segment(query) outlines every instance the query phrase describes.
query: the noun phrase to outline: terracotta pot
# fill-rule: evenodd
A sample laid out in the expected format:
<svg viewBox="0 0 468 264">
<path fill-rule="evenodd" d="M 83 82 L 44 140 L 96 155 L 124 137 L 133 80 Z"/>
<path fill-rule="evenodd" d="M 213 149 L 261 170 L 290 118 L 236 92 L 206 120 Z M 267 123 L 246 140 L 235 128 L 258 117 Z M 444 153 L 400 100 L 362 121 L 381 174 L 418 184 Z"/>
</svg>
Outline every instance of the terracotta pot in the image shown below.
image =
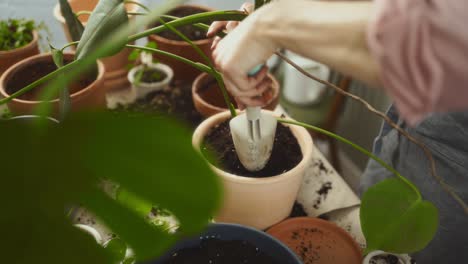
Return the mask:
<svg viewBox="0 0 468 264">
<path fill-rule="evenodd" d="M 96 108 L 104 108 L 105 104 L 105 100 L 104 77 L 104 67 L 102 62 L 98 61 L 98 75 L 95 81 L 86 87 L 82 88 L 82 87 L 70 85 L 72 110 Z M 9 96 L 8 83 L 16 74 L 24 74 L 27 72 L 21 72 L 32 66 L 35 64 L 44 62 L 53 63 L 52 57 L 50 53 L 42 54 L 27 58 L 17 63 L 8 69 L 0 78 L 0 94 L 5 97 Z M 33 114 L 35 109 L 41 102 L 35 99 L 38 94 L 38 87 L 22 96 L 28 96 L 28 99 L 20 98 L 14 99 L 8 103 L 9 109 L 15 114 L 20 114 L 24 115 Z M 59 99 L 51 100 L 54 109 L 54 113 L 58 114 Z M 72 60 L 75 54 L 71 53 L 65 53 L 64 58 L 68 60 Z M 36 93 L 31 92 L 36 91 Z"/>
<path fill-rule="evenodd" d="M 15 49 L 7 51 L 0 51 L 0 76 L 11 66 L 25 58 L 39 54 L 38 41 L 38 33 L 35 31 L 33 31 L 33 40 L 25 46 Z"/>
<path fill-rule="evenodd" d="M 156 42 L 158 46 L 158 49 L 172 53 L 180 56 L 195 62 L 200 62 L 206 64 L 205 60 L 188 44 L 184 41 L 174 40 L 168 39 L 158 35 L 154 34 L 149 36 L 149 41 Z M 175 80 L 180 80 L 190 82 L 192 82 L 201 72 L 191 66 L 177 60 L 169 58 L 166 56 L 154 55 L 154 58 L 163 63 L 169 65 L 173 69 Z M 213 37 L 209 39 L 205 39 L 193 41 L 210 59 L 211 57 L 211 45 L 213 41 Z M 187 7 L 197 9 L 204 11 L 213 11 L 213 9 L 198 5 L 180 5 L 174 9 L 182 9 Z"/>
<path fill-rule="evenodd" d="M 133 49 L 126 48 L 115 55 L 101 59 L 105 67 L 105 77 L 107 89 L 119 88 L 119 86 L 128 85 L 127 76 L 128 71 L 127 66 L 129 63 L 128 58 L 132 50 Z M 74 12 L 83 11 L 93 11 L 99 0 L 68 0 L 72 9 Z M 61 13 L 59 4 L 56 4 L 54 8 L 54 18 L 61 23 L 68 41 L 73 42 L 64 18 Z M 136 12 L 139 7 L 134 4 L 125 4 L 127 11 L 132 12 Z M 81 15 L 79 19 L 85 26 L 88 19 L 89 19 L 89 15 Z M 75 45 L 70 48 L 75 49 Z"/>
<path fill-rule="evenodd" d="M 195 107 L 199 113 L 205 117 L 209 117 L 215 114 L 226 111 L 227 109 L 225 101 L 221 91 L 218 86 L 215 79 L 210 75 L 206 73 L 201 73 L 195 80 L 192 86 L 192 97 Z M 272 99 L 263 108 L 267 110 L 274 110 L 278 104 L 279 100 L 279 95 L 280 87 L 278 82 L 274 76 L 268 73 L 269 78 L 272 80 L 271 89 L 273 93 Z M 232 103 L 236 106 L 234 99 L 231 97 Z"/>
<path fill-rule="evenodd" d="M 348 233 L 333 223 L 318 218 L 302 217 L 289 219 L 270 228 L 267 232 L 281 241 L 296 253 L 302 259 L 304 263 L 325 264 L 360 264 L 362 260 L 362 255 L 360 247 Z"/>
<path fill-rule="evenodd" d="M 221 209 L 215 218 L 216 221 L 236 223 L 253 227 L 260 229 L 264 229 L 281 221 L 289 216 L 301 184 L 306 169 L 311 161 L 313 147 L 312 138 L 306 129 L 298 126 L 289 126 L 293 135 L 295 136 L 301 149 L 303 157 L 299 164 L 292 169 L 282 174 L 275 176 L 263 178 L 254 178 L 244 177 L 228 173 L 210 164 L 213 171 L 221 177 L 224 187 L 224 195 L 223 204 Z M 229 110 L 221 113 L 214 115 L 204 121 L 198 126 L 193 135 L 192 142 L 194 147 L 199 150 L 206 135 L 217 125 L 230 118 Z M 266 112 L 273 114 L 270 110 Z"/>
</svg>

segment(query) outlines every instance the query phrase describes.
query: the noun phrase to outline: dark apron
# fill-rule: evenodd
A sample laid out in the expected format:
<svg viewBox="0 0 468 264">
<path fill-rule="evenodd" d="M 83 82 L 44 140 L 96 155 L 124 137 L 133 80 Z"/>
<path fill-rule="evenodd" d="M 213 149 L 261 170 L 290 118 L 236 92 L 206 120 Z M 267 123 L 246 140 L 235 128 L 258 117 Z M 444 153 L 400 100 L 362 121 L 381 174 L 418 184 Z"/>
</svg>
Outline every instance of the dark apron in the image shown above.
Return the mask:
<svg viewBox="0 0 468 264">
<path fill-rule="evenodd" d="M 429 161 L 421 149 L 384 122 L 380 133 L 374 143 L 374 153 L 399 171 L 404 176 L 412 181 L 420 190 L 424 199 L 431 201 L 439 210 L 440 218 L 440 224 L 435 239 L 424 249 L 413 256 L 419 264 L 433 263 L 438 264 L 455 264 L 468 263 L 468 217 L 457 203 L 442 188 L 431 175 Z M 412 128 L 407 126 L 398 116 L 396 110 L 392 105 L 387 114 L 391 119 L 431 149 L 436 163 L 438 173 L 467 204 L 468 202 L 468 113 L 435 114 L 429 117 L 416 127 Z M 365 190 L 376 183 L 393 175 L 372 160 L 368 164 L 362 178 L 361 191 Z"/>
</svg>

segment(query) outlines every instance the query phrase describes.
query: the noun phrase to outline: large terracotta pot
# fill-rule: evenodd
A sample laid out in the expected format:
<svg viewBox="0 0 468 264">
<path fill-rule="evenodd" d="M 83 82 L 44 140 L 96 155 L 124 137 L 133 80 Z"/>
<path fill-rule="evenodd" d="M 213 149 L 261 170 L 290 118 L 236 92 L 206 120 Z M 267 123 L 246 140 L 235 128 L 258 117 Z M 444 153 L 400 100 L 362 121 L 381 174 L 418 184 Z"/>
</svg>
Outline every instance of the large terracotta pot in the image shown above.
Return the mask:
<svg viewBox="0 0 468 264">
<path fill-rule="evenodd" d="M 2 75 L 9 67 L 25 58 L 39 54 L 38 41 L 38 33 L 35 31 L 33 31 L 33 40 L 25 46 L 15 49 L 7 51 L 0 51 L 0 75 Z"/>
<path fill-rule="evenodd" d="M 69 85 L 69 87 L 71 94 L 71 104 L 72 110 L 103 108 L 105 107 L 104 71 L 104 66 L 102 62 L 98 61 L 98 74 L 95 80 L 86 87 L 80 87 L 73 83 Z M 35 64 L 44 63 L 53 63 L 52 55 L 49 53 L 46 54 L 42 54 L 27 58 L 17 63 L 8 69 L 0 78 L 0 95 L 6 97 L 15 92 L 8 88 L 10 80 L 17 75 L 23 76 L 28 73 Z M 35 109 L 41 102 L 37 100 L 37 97 L 40 93 L 40 87 L 36 87 L 36 88 L 22 96 L 22 97 L 11 100 L 8 104 L 9 109 L 15 114 L 20 115 L 24 115 L 33 114 Z M 60 100 L 56 99 L 51 101 L 54 111 L 54 116 L 58 115 L 59 101 Z M 71 60 L 75 57 L 73 53 L 65 53 L 64 56 L 65 60 Z"/>
<path fill-rule="evenodd" d="M 289 216 L 300 187 L 306 169 L 311 161 L 313 146 L 312 139 L 307 130 L 301 127 L 291 125 L 290 128 L 292 133 L 296 138 L 301 149 L 303 157 L 299 164 L 292 169 L 279 175 L 265 178 L 254 178 L 244 177 L 226 172 L 210 164 L 213 171 L 221 177 L 224 187 L 224 196 L 222 208 L 215 217 L 216 221 L 236 223 L 253 227 L 260 229 L 264 229 L 281 221 Z M 204 121 L 198 126 L 193 135 L 192 142 L 194 147 L 199 151 L 205 137 L 216 125 L 221 123 L 230 118 L 229 110 L 221 113 L 214 115 Z M 273 112 L 268 111 L 267 112 L 273 114 Z"/>
<path fill-rule="evenodd" d="M 115 55 L 101 59 L 105 67 L 105 75 L 106 85 L 108 89 L 118 88 L 124 86 L 129 87 L 130 85 L 127 80 L 128 68 L 129 63 L 128 58 L 132 50 L 127 47 Z M 68 0 L 72 9 L 75 13 L 79 11 L 93 11 L 99 1 L 97 0 Z M 64 18 L 61 13 L 59 4 L 56 4 L 54 8 L 54 18 L 61 23 L 68 41 L 72 43 L 72 39 Z M 139 7 L 134 4 L 125 4 L 126 8 L 128 12 L 136 12 Z M 90 16 L 89 15 L 82 15 L 78 18 L 85 26 Z M 76 47 L 72 46 L 72 50 Z"/>
<path fill-rule="evenodd" d="M 195 62 L 200 62 L 206 64 L 205 60 L 188 44 L 184 41 L 174 40 L 168 39 L 158 35 L 154 34 L 149 36 L 149 41 L 156 42 L 158 46 L 158 49 L 172 53 L 180 56 Z M 174 79 L 191 82 L 200 74 L 200 71 L 184 63 L 168 57 L 154 54 L 154 58 L 165 64 L 169 65 L 174 70 Z M 214 39 L 212 38 L 193 41 L 210 59 L 211 57 L 211 45 Z M 213 11 L 213 9 L 207 7 L 196 5 L 180 5 L 173 10 L 188 8 L 192 8 L 204 11 Z"/>
<path fill-rule="evenodd" d="M 284 243 L 300 257 L 304 263 L 327 264 L 362 264 L 362 253 L 360 247 L 348 233 L 333 223 L 318 218 L 302 217 L 287 220 L 270 228 L 267 232 Z"/>
<path fill-rule="evenodd" d="M 210 75 L 206 73 L 202 73 L 197 77 L 193 83 L 192 88 L 192 98 L 196 109 L 199 113 L 205 117 L 209 117 L 215 114 L 223 112 L 227 110 L 226 104 L 222 93 L 217 84 L 216 80 Z M 272 96 L 269 102 L 263 108 L 267 110 L 274 110 L 278 104 L 279 100 L 279 95 L 280 87 L 278 82 L 274 76 L 268 73 L 268 76 L 272 82 L 271 85 Z M 234 101 L 232 97 L 231 98 L 232 103 L 236 106 Z"/>
</svg>

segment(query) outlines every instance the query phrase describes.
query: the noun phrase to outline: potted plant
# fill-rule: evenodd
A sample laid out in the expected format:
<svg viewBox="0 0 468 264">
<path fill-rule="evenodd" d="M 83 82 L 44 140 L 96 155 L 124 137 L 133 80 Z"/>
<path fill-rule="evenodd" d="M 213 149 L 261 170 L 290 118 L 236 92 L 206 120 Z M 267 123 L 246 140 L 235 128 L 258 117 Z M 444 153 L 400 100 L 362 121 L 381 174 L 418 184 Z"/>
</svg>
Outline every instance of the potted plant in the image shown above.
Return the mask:
<svg viewBox="0 0 468 264">
<path fill-rule="evenodd" d="M 195 62 L 204 62 L 204 58 L 194 51 L 190 45 L 176 34 L 170 31 L 163 31 L 159 33 L 149 35 L 149 41 L 155 42 L 160 50 L 168 52 L 177 55 Z M 178 60 L 164 56 L 155 54 L 154 58 L 170 66 L 174 72 L 175 79 L 191 82 L 200 74 L 200 71 Z M 205 37 L 207 32 L 191 24 L 177 28 L 191 40 L 209 57 L 211 56 L 211 46 L 213 39 Z M 162 16 L 163 19 L 169 21 L 175 18 L 184 17 L 191 15 L 202 13 L 207 11 L 211 11 L 214 9 L 198 5 L 180 5 L 166 13 L 166 16 Z M 154 26 L 162 25 L 158 21 Z"/>
<path fill-rule="evenodd" d="M 39 38 L 38 29 L 42 29 L 43 25 L 37 25 L 33 20 L 18 19 L 0 20 L 0 75 L 13 64 L 23 59 L 34 55 L 39 54 L 38 39 Z"/>
<path fill-rule="evenodd" d="M 207 73 L 202 73 L 194 80 L 192 87 L 192 97 L 196 110 L 205 117 L 209 117 L 215 114 L 223 112 L 227 110 L 226 104 L 222 92 L 217 83 L 216 79 L 211 75 Z M 264 107 L 264 109 L 273 111 L 278 104 L 280 87 L 278 82 L 274 76 L 270 74 L 267 75 L 271 81 L 271 85 L 269 89 L 271 93 L 270 100 Z M 231 96 L 231 101 L 237 109 L 236 103 Z"/>
<path fill-rule="evenodd" d="M 222 178 L 225 192 L 222 209 L 215 217 L 216 221 L 232 222 L 263 229 L 271 226 L 285 219 L 290 213 L 293 206 L 306 169 L 311 159 L 313 147 L 312 138 L 306 129 L 296 126 L 284 126 L 279 124 L 270 161 L 264 169 L 255 173 L 249 173 L 240 163 L 235 152 L 228 123 L 231 117 L 230 111 L 226 111 L 212 116 L 201 123 L 194 132 L 192 140 L 194 147 L 203 153 L 210 161 L 209 150 L 213 151 L 217 160 L 211 159 L 210 165 L 215 173 Z"/>
<path fill-rule="evenodd" d="M 127 67 L 129 54 L 131 53 L 131 49 L 126 48 L 114 55 L 107 57 L 101 59 L 105 67 L 105 73 L 104 77 L 107 89 L 119 88 L 129 84 L 127 78 L 128 71 Z M 99 1 L 97 0 L 89 0 L 85 1 L 79 0 L 64 0 L 68 2 L 70 7 L 77 17 L 79 22 L 85 27 L 91 14 L 95 8 Z M 63 12 L 61 4 L 57 3 L 54 8 L 53 13 L 56 20 L 59 21 L 63 28 L 67 39 L 70 42 L 79 40 L 80 36 L 73 36 L 73 34 L 70 30 Z M 124 5 L 130 17 L 134 17 L 134 14 L 138 14 L 139 2 L 137 1 L 132 1 Z"/>
<path fill-rule="evenodd" d="M 57 69 L 51 53 L 46 53 L 24 59 L 8 69 L 0 78 L 0 94 L 4 97 L 8 97 L 18 92 L 18 90 L 36 81 Z M 71 104 L 74 109 L 79 110 L 103 107 L 105 103 L 104 92 L 104 80 L 103 76 L 104 72 L 104 65 L 99 61 L 97 61 L 97 75 L 93 72 L 89 72 L 74 82 L 69 85 Z M 41 93 L 44 91 L 40 88 L 25 93 L 9 102 L 8 106 L 12 113 L 18 115 L 26 115 L 34 113 L 34 109 L 42 103 Z M 57 96 L 49 102 L 54 109 L 55 117 L 59 110 L 59 101 Z M 64 53 L 64 60 L 65 64 L 72 62 L 74 58 L 74 53 Z M 47 82 L 42 85 L 42 87 L 47 86 Z"/>
<path fill-rule="evenodd" d="M 388 253 L 383 251 L 378 250 L 376 251 L 371 252 L 367 255 L 366 255 L 362 263 L 363 264 L 413 264 L 415 263 L 408 255 Z"/>
<path fill-rule="evenodd" d="M 140 56 L 141 56 L 141 65 L 134 66 L 128 73 L 128 81 L 132 84 L 132 88 L 137 99 L 143 98 L 148 94 L 155 91 L 159 91 L 168 88 L 171 81 L 174 75 L 172 69 L 168 65 L 160 63 L 154 63 L 152 55 L 150 53 L 142 52 Z M 155 45 L 150 44 L 146 46 L 151 47 Z M 136 56 L 138 57 L 138 52 Z"/>
</svg>

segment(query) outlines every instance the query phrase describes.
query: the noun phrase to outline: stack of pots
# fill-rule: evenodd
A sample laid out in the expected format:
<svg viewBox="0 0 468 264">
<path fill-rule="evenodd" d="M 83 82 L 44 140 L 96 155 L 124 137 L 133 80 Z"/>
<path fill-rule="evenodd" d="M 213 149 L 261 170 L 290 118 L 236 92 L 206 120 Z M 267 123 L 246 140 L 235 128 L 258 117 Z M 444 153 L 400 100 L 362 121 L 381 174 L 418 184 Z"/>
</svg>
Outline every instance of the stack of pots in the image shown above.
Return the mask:
<svg viewBox="0 0 468 264">
<path fill-rule="evenodd" d="M 106 91 L 123 87 L 129 87 L 130 85 L 127 79 L 129 61 L 128 58 L 132 50 L 127 47 L 115 55 L 108 57 L 102 59 L 105 69 L 104 75 Z M 99 1 L 97 0 L 68 0 L 73 12 L 86 11 L 93 11 Z M 54 9 L 54 15 L 57 21 L 58 21 L 62 24 L 66 37 L 69 42 L 73 41 L 72 39 L 64 18 L 61 13 L 59 4 L 57 4 Z M 138 5 L 128 3 L 125 6 L 128 12 L 135 12 L 139 9 Z M 89 18 L 89 14 L 79 16 L 79 20 L 83 23 L 84 27 Z"/>
</svg>

